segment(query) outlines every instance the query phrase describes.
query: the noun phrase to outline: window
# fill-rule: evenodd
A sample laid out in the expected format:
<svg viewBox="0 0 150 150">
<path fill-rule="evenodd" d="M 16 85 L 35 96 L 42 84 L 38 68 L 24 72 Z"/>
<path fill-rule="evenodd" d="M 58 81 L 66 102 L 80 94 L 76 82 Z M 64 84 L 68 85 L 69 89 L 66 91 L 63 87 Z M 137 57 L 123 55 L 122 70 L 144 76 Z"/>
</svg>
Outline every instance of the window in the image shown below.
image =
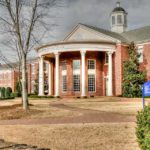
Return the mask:
<svg viewBox="0 0 150 150">
<path fill-rule="evenodd" d="M 105 64 L 108 64 L 108 55 L 109 54 L 105 53 Z"/>
<path fill-rule="evenodd" d="M 44 62 L 44 71 L 48 71 L 49 64 L 46 62 Z"/>
<path fill-rule="evenodd" d="M 80 69 L 80 60 L 73 60 L 73 70 L 77 70 Z"/>
<path fill-rule="evenodd" d="M 88 60 L 88 69 L 95 69 L 95 60 Z"/>
<path fill-rule="evenodd" d="M 75 92 L 80 91 L 80 75 L 73 75 L 73 89 Z"/>
<path fill-rule="evenodd" d="M 62 71 L 62 91 L 65 92 L 67 91 L 67 65 L 66 61 L 62 61 L 61 63 Z"/>
<path fill-rule="evenodd" d="M 31 93 L 34 93 L 35 91 L 35 81 L 32 81 L 31 84 Z"/>
<path fill-rule="evenodd" d="M 95 91 L 95 75 L 88 75 L 88 91 L 91 92 Z"/>
<path fill-rule="evenodd" d="M 62 77 L 62 91 L 65 92 L 67 91 L 67 77 L 68 76 L 64 75 Z"/>
<path fill-rule="evenodd" d="M 91 92 L 95 92 L 96 90 L 96 60 L 88 60 L 88 91 Z"/>
<path fill-rule="evenodd" d="M 143 63 L 144 58 L 143 57 L 143 47 L 139 47 L 138 49 L 139 59 L 138 57 L 139 63 Z"/>
<path fill-rule="evenodd" d="M 117 15 L 117 22 L 118 24 L 122 24 L 122 15 Z"/>
<path fill-rule="evenodd" d="M 112 16 L 112 25 L 115 25 L 115 16 Z"/>
<path fill-rule="evenodd" d="M 78 92 L 80 91 L 80 60 L 73 60 L 73 91 Z"/>
<path fill-rule="evenodd" d="M 61 62 L 62 70 L 67 70 L 67 65 L 66 61 L 63 61 Z"/>
<path fill-rule="evenodd" d="M 35 66 L 36 65 L 32 64 L 32 74 L 35 74 Z"/>
</svg>

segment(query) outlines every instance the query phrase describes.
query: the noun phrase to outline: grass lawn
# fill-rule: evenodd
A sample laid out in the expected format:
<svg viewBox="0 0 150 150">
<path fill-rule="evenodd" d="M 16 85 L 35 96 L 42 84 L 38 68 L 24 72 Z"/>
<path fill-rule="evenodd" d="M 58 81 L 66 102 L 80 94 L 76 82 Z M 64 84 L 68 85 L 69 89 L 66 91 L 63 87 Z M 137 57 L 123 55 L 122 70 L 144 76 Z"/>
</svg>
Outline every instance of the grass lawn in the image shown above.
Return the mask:
<svg viewBox="0 0 150 150">
<path fill-rule="evenodd" d="M 28 112 L 25 112 L 22 108 L 21 104 L 15 104 L 12 106 L 0 106 L 0 120 L 4 120 L 19 119 L 37 119 L 41 118 L 58 117 L 66 117 L 80 115 L 79 113 L 63 109 L 52 107 L 50 106 L 50 102 L 46 101 L 43 100 L 42 102 L 36 101 L 31 102 L 30 109 Z"/>
<path fill-rule="evenodd" d="M 135 130 L 135 124 L 133 123 L 108 123 L 101 123 L 99 124 L 81 124 L 59 125 L 30 125 L 24 126 L 26 125 L 21 125 L 9 126 L 11 125 L 4 126 L 0 126 L 0 138 L 2 138 L 8 141 L 20 143 L 25 143 L 30 145 L 36 145 L 40 147 L 45 147 L 50 148 L 53 150 L 108 150 L 140 150 L 136 141 Z"/>
<path fill-rule="evenodd" d="M 100 100 L 98 99 L 92 100 L 92 99 L 87 101 L 85 100 L 79 101 L 75 101 L 68 103 L 69 106 L 81 108 L 86 109 L 96 110 L 108 112 L 112 112 L 126 115 L 136 115 L 138 111 L 142 109 L 142 104 L 140 99 L 132 99 L 118 98 L 112 97 L 114 98 L 101 98 Z"/>
<path fill-rule="evenodd" d="M 138 144 L 136 140 L 135 129 L 136 125 L 135 122 L 120 122 L 116 123 L 111 122 L 107 123 L 103 123 L 75 124 L 45 125 L 37 125 L 0 125 L 0 139 L 2 138 L 8 141 L 18 143 L 22 143 L 34 145 L 41 147 L 45 147 L 50 148 L 53 150 L 115 150 L 140 150 Z M 76 117 L 82 115 L 82 111 L 76 111 L 54 107 L 52 107 L 52 104 L 64 104 L 67 106 L 92 110 L 96 110 L 106 112 L 111 112 L 120 114 L 128 116 L 135 116 L 137 113 L 137 111 L 142 109 L 141 103 L 141 99 L 130 99 L 120 98 L 110 97 L 112 98 L 100 97 L 102 98 L 78 99 L 60 99 L 59 101 L 55 99 L 49 100 L 30 100 L 30 109 L 27 113 L 23 111 L 20 105 L 20 100 L 4 101 L 0 104 L 0 119 L 31 119 L 67 117 Z"/>
</svg>

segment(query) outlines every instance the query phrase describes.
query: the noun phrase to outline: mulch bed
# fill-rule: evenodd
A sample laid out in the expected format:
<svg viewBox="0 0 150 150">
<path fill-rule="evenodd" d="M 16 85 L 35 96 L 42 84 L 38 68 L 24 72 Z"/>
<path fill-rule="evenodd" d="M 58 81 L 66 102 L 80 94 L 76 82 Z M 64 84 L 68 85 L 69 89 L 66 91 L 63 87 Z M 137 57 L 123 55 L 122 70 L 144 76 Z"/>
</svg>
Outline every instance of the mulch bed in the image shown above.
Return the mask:
<svg viewBox="0 0 150 150">
<path fill-rule="evenodd" d="M 47 148 L 38 148 L 37 146 L 33 146 L 25 144 L 18 144 L 7 142 L 1 139 L 0 140 L 0 150 L 51 150 Z"/>
</svg>

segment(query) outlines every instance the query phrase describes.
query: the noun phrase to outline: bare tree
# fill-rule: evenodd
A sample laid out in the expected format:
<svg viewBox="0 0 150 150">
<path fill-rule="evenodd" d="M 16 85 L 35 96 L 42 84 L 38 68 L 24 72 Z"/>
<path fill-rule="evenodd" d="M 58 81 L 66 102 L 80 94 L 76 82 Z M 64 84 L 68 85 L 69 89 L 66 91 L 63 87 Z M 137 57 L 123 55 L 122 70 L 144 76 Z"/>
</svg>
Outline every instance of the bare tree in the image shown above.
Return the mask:
<svg viewBox="0 0 150 150">
<path fill-rule="evenodd" d="M 13 38 L 15 42 L 18 55 L 21 62 L 21 69 L 22 77 L 21 81 L 22 85 L 22 92 L 23 108 L 24 110 L 28 110 L 29 106 L 28 105 L 28 101 L 27 80 L 27 71 L 26 66 L 27 60 L 27 56 L 29 52 L 33 47 L 39 40 L 39 36 L 40 29 L 37 29 L 42 26 L 46 29 L 47 27 L 44 18 L 47 15 L 45 10 L 50 7 L 56 5 L 56 0 L 1 0 L 0 3 L 1 8 L 2 8 L 1 12 L 5 12 L 4 14 L 0 15 L 0 20 L 3 24 L 4 31 L 8 33 Z M 40 35 L 44 35 L 41 31 Z M 38 30 L 39 32 L 36 31 Z"/>
</svg>

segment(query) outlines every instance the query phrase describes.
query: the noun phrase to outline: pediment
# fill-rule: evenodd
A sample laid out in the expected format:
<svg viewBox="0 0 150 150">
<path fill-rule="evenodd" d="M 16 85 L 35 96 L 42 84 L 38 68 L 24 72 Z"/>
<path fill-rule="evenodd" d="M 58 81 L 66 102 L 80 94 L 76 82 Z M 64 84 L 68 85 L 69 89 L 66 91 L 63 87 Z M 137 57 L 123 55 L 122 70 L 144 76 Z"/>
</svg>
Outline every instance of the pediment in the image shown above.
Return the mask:
<svg viewBox="0 0 150 150">
<path fill-rule="evenodd" d="M 77 25 L 79 26 L 76 26 L 73 30 L 64 40 L 65 41 L 102 41 L 115 42 L 119 40 L 113 38 L 112 37 L 107 35 L 95 30 L 82 25 Z"/>
</svg>

